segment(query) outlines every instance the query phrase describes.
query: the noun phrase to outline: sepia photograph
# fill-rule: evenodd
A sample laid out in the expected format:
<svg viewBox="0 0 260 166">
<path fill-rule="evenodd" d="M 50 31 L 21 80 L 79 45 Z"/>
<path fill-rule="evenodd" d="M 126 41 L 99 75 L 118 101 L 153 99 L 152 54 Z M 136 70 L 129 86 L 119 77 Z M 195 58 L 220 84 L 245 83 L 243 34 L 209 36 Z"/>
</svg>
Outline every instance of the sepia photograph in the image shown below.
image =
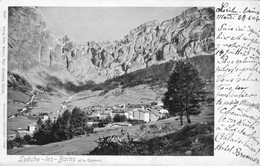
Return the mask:
<svg viewBox="0 0 260 166">
<path fill-rule="evenodd" d="M 154 156 L 214 156 L 214 105 L 215 37 L 215 7 L 209 7 L 74 7 L 19 6 L 8 6 L 8 58 L 7 91 L 7 155 L 111 155 Z"/>
</svg>

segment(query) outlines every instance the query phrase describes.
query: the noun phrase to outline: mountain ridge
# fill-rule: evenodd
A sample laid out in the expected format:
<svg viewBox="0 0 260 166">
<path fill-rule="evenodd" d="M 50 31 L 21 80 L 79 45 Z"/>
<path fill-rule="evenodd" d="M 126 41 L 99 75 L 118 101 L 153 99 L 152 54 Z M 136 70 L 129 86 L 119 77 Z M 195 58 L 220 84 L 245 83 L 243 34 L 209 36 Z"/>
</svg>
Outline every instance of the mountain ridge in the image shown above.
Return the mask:
<svg viewBox="0 0 260 166">
<path fill-rule="evenodd" d="M 122 38 L 113 42 L 107 41 L 96 42 L 92 41 L 88 41 L 82 44 L 72 41 L 66 36 L 61 39 L 55 40 L 51 33 L 47 28 L 43 15 L 37 7 L 9 7 L 9 26 L 8 33 L 9 37 L 8 44 L 8 68 L 10 72 L 18 73 L 25 76 L 31 84 L 36 85 L 38 84 L 45 85 L 46 83 L 42 81 L 29 81 L 38 78 L 45 79 L 47 73 L 60 79 L 63 83 L 72 82 L 76 84 L 91 81 L 98 83 L 104 82 L 105 80 L 113 78 L 158 64 L 192 57 L 200 55 L 210 55 L 214 54 L 214 10 L 210 8 L 199 9 L 195 7 L 187 9 L 178 16 L 171 19 L 161 22 L 155 20 L 146 22 L 131 31 Z M 28 72 L 33 74 L 28 76 Z"/>
</svg>

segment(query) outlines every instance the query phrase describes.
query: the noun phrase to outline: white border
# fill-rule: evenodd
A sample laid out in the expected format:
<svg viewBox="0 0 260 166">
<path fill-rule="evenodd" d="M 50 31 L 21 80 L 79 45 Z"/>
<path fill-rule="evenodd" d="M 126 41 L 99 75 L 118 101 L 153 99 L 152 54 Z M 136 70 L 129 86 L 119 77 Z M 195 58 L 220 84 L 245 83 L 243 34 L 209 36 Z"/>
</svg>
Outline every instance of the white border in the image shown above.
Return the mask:
<svg viewBox="0 0 260 166">
<path fill-rule="evenodd" d="M 0 0 L 0 37 L 1 35 L 0 49 L 1 61 L 2 59 L 2 28 L 5 24 L 7 28 L 7 19 L 3 21 L 2 17 L 3 11 L 7 9 L 8 6 L 57 6 L 90 7 L 139 7 L 137 6 L 144 7 L 191 7 L 195 6 L 204 7 L 219 7 L 222 1 L 183 1 L 161 0 L 121 0 L 96 0 L 92 1 L 74 0 L 20 0 Z M 193 157 L 163 156 L 77 156 L 77 158 L 94 159 L 100 159 L 103 161 L 100 163 L 94 163 L 88 162 L 82 164 L 95 165 L 158 165 L 170 165 L 187 166 L 187 164 L 192 165 L 206 165 L 215 166 L 219 165 L 223 166 L 228 165 L 243 165 L 247 163 L 242 160 L 234 157 L 234 156 L 228 154 L 224 154 L 220 156 L 215 155 L 211 157 Z M 1 136 L 0 143 L 0 165 L 5 165 L 16 164 L 20 156 L 12 155 L 6 156 L 6 149 L 2 149 L 3 147 L 3 140 Z M 0 109 L 1 107 L 0 115 L 1 119 L 6 118 L 6 114 L 7 108 L 3 109 L 2 105 L 7 102 L 7 89 L 5 86 L 5 94 L 1 94 L 0 103 Z M 7 120 L 4 122 L 1 121 L 0 126 L 0 136 L 4 132 L 3 127 L 7 128 Z M 249 3 L 253 3 L 258 6 L 260 4 L 257 2 L 244 2 L 240 1 L 236 3 L 241 3 L 241 5 L 245 5 Z M 20 165 L 30 165 L 30 163 L 17 163 Z M 42 165 L 46 165 L 48 163 L 41 163 Z M 2 74 L 2 65 L 0 70 Z M 65 165 L 72 164 L 73 163 L 68 163 Z M 6 34 L 8 30 L 6 27 Z M 6 57 L 7 55 L 7 48 L 6 50 Z M 5 66 L 5 67 L 7 71 L 7 67 Z M 6 74 L 5 77 L 6 80 Z"/>
</svg>

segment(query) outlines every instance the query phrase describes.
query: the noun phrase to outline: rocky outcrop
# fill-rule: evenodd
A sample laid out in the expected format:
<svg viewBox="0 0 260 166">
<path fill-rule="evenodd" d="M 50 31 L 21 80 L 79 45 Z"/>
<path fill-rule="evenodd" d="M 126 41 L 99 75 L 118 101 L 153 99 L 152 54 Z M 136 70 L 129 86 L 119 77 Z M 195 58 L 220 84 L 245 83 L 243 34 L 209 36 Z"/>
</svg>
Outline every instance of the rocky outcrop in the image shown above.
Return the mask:
<svg viewBox="0 0 260 166">
<path fill-rule="evenodd" d="M 50 51 L 53 46 L 53 37 L 50 33 L 46 28 L 46 25 L 41 12 L 37 8 L 33 7 L 9 7 L 8 38 L 8 47 L 9 45 L 8 54 L 8 66 L 9 70 L 16 68 L 23 70 L 27 70 L 36 65 L 40 63 L 46 66 L 50 66 Z"/>
<path fill-rule="evenodd" d="M 107 79 L 119 76 L 125 73 L 129 73 L 137 70 L 146 68 L 152 65 L 166 62 L 172 60 L 176 60 L 184 58 L 188 58 L 200 55 L 210 55 L 214 54 L 214 10 L 210 8 L 199 9 L 195 8 L 191 8 L 185 11 L 180 15 L 170 20 L 167 20 L 161 23 L 154 21 L 147 22 L 139 26 L 121 39 L 116 41 L 111 42 L 107 41 L 99 42 L 90 41 L 82 44 L 70 40 L 67 36 L 55 41 L 47 29 L 42 15 L 37 8 L 24 8 L 10 8 L 9 15 L 9 69 L 18 68 L 25 70 L 37 65 L 41 64 L 53 71 L 60 71 L 67 70 L 75 77 L 81 81 L 92 80 L 96 82 L 101 82 Z"/>
</svg>

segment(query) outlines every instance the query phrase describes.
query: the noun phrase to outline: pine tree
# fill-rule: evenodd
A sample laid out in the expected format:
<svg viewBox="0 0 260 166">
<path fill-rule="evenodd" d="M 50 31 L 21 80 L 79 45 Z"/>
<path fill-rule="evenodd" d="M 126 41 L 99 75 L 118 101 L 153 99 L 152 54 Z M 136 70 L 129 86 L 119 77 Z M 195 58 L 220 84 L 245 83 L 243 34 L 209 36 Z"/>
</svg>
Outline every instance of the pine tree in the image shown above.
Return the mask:
<svg viewBox="0 0 260 166">
<path fill-rule="evenodd" d="M 69 131 L 70 127 L 70 122 L 72 114 L 71 113 L 67 108 L 63 113 L 61 117 L 58 117 L 57 122 L 56 122 L 59 127 L 59 132 L 58 132 L 61 137 L 62 140 L 66 140 L 71 138 L 70 129 Z"/>
<path fill-rule="evenodd" d="M 190 116 L 191 115 L 196 115 L 200 113 L 199 108 L 199 93 L 203 87 L 204 85 L 201 78 L 200 77 L 198 72 L 195 67 L 193 67 L 189 62 L 181 61 L 177 61 L 174 69 L 170 76 L 168 83 L 168 88 L 167 86 L 168 91 L 164 94 L 163 102 L 165 106 L 169 111 L 169 113 L 175 116 L 176 114 L 181 116 L 180 117 L 181 125 L 183 125 L 183 116 L 186 115 L 188 124 L 189 123 L 191 123 Z"/>
<path fill-rule="evenodd" d="M 41 118 L 40 116 L 39 118 L 36 123 L 37 123 L 37 126 L 40 127 L 43 123 L 42 119 Z"/>
<path fill-rule="evenodd" d="M 72 113 L 70 121 L 70 131 L 72 135 L 72 137 L 79 135 L 84 134 L 84 128 L 86 124 L 87 120 L 85 112 L 81 111 L 80 108 L 76 107 L 72 110 Z"/>
</svg>

